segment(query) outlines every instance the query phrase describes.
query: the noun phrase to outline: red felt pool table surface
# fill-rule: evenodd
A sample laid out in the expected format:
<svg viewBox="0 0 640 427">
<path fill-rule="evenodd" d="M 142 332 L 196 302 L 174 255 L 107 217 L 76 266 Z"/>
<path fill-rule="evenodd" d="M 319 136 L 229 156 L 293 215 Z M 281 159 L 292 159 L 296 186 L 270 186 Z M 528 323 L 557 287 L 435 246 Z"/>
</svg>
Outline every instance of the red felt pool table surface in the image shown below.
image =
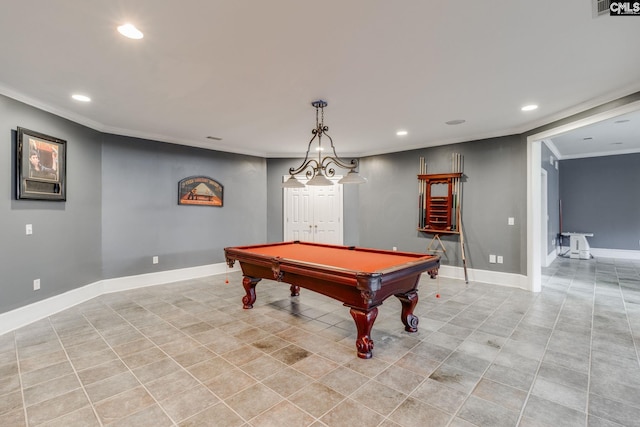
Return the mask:
<svg viewBox="0 0 640 427">
<path fill-rule="evenodd" d="M 432 255 L 391 251 L 387 251 L 345 246 L 334 246 L 301 242 L 286 242 L 284 243 L 250 246 L 245 248 L 246 251 L 262 255 L 333 267 L 338 268 L 367 272 L 375 272 L 424 259 L 433 259 Z"/>
<path fill-rule="evenodd" d="M 340 301 L 349 308 L 358 330 L 356 344 L 359 358 L 372 358 L 373 341 L 369 335 L 378 312 L 378 308 L 385 299 L 393 295 L 399 299 L 402 305 L 401 319 L 407 332 L 417 332 L 418 318 L 412 314 L 418 300 L 417 289 L 421 274 L 427 271 L 432 278 L 436 277 L 439 266 L 439 257 L 433 255 L 294 241 L 225 248 L 225 257 L 229 266 L 233 267 L 235 261 L 239 261 L 244 277 L 242 283 L 246 293 L 242 300 L 244 309 L 251 309 L 256 300 L 256 286 L 262 278 L 291 284 L 291 297 L 299 296 L 300 288 L 309 289 Z"/>
</svg>

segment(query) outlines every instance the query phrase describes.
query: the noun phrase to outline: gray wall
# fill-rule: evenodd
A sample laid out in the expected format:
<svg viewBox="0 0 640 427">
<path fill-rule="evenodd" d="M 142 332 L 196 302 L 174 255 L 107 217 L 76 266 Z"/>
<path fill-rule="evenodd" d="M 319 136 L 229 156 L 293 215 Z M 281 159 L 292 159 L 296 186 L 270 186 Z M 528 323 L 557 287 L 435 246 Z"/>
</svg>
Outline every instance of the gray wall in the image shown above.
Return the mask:
<svg viewBox="0 0 640 427">
<path fill-rule="evenodd" d="M 0 95 L 0 126 L 5 136 L 2 143 L 4 154 L 0 159 L 0 188 L 4 189 L 0 198 L 0 313 L 4 312 L 105 279 L 224 262 L 224 246 L 264 242 L 266 238 L 267 196 L 265 159 L 199 149 L 132 138 L 103 134 Z M 15 130 L 17 125 L 67 140 L 67 202 L 15 200 Z M 177 206 L 178 181 L 184 177 L 202 174 L 217 180 L 224 186 L 224 207 Z M 33 292 L 33 279 L 41 278 L 41 289 Z M 33 224 L 33 236 L 25 235 L 25 224 Z M 151 264 L 152 256 L 159 256 L 159 264 Z"/>
<path fill-rule="evenodd" d="M 547 171 L 547 213 L 549 218 L 548 222 L 547 237 L 546 242 L 542 242 L 542 245 L 546 245 L 546 254 L 551 253 L 560 242 L 557 240 L 560 232 L 560 225 L 559 214 L 560 210 L 559 181 L 559 170 L 555 166 L 555 161 L 559 161 L 546 144 L 541 143 L 541 167 Z M 554 165 L 550 165 L 550 157 L 554 157 Z"/>
<path fill-rule="evenodd" d="M 0 128 L 2 152 L 0 156 L 0 263 L 0 313 L 98 281 L 101 277 L 101 190 L 102 186 L 100 134 L 84 127 L 0 95 Z M 62 139 L 67 141 L 67 201 L 53 201 L 15 200 L 15 159 L 16 129 L 20 126 Z M 41 279 L 41 289 L 33 292 L 33 279 Z M 33 234 L 28 237 L 25 233 L 25 224 L 33 224 Z"/>
<path fill-rule="evenodd" d="M 463 192 L 463 224 L 465 233 L 467 266 L 471 268 L 526 274 L 526 142 L 518 135 L 460 144 L 360 158 L 360 174 L 368 179 L 368 183 L 356 186 L 344 185 L 345 213 L 345 244 L 385 249 L 395 246 L 400 250 L 424 252 L 433 236 L 417 231 L 418 211 L 418 190 L 419 156 L 425 156 L 429 173 L 446 173 L 451 171 L 451 152 L 462 153 L 465 162 Z M 282 216 L 283 206 L 281 183 L 290 166 L 298 165 L 299 159 L 269 159 L 268 163 L 268 241 L 281 241 L 283 234 Z M 458 236 L 441 236 L 447 250 L 442 259 L 443 264 L 462 266 Z M 489 254 L 503 255 L 505 264 L 489 264 Z M 515 217 L 515 226 L 507 226 L 508 216 Z"/>
<path fill-rule="evenodd" d="M 596 248 L 640 250 L 640 153 L 622 155 L 566 160 L 560 161 L 560 196 L 562 203 L 563 232 L 591 232 L 595 235 L 588 239 L 590 246 Z"/>
<path fill-rule="evenodd" d="M 102 230 L 103 278 L 110 278 L 224 262 L 224 247 L 229 246 L 264 242 L 266 238 L 266 164 L 264 159 L 113 135 L 104 135 L 102 155 L 103 163 L 103 211 Z M 224 207 L 213 207 L 178 205 L 178 181 L 192 175 L 205 175 L 224 185 Z M 152 264 L 152 256 L 159 256 L 159 264 Z"/>
<path fill-rule="evenodd" d="M 478 269 L 522 274 L 526 274 L 526 239 L 521 238 L 526 229 L 526 144 L 519 136 L 509 136 L 465 143 L 364 158 L 361 163 L 361 171 L 371 182 L 360 187 L 360 245 L 388 249 L 395 245 L 399 250 L 424 252 L 434 235 L 417 232 L 418 210 L 418 189 L 419 157 L 425 157 L 428 174 L 451 172 L 451 153 L 461 153 L 464 159 L 462 217 L 467 267 Z M 462 266 L 460 247 L 458 236 L 440 236 L 446 247 L 446 253 L 441 254 L 443 264 Z M 489 254 L 503 255 L 505 264 L 489 264 Z M 515 225 L 509 227 L 507 217 L 515 217 Z"/>
</svg>

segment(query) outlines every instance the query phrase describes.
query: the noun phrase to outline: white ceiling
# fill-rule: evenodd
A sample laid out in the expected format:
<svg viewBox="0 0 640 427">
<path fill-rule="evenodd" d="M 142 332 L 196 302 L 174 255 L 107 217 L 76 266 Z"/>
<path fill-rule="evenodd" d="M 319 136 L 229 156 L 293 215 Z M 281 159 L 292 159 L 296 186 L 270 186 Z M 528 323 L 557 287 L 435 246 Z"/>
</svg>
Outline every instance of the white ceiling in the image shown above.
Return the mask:
<svg viewBox="0 0 640 427">
<path fill-rule="evenodd" d="M 378 154 L 523 132 L 640 90 L 640 56 L 636 51 L 640 33 L 640 17 L 593 17 L 589 0 L 504 0 L 453 2 L 449 1 L 327 0 L 315 2 L 300 0 L 243 1 L 237 0 L 2 0 L 0 18 L 0 93 L 105 132 L 264 157 L 297 157 L 303 154 L 315 123 L 315 112 L 309 103 L 316 99 L 326 99 L 325 119 L 339 154 L 346 157 Z M 146 35 L 139 41 L 122 38 L 114 28 L 131 21 Z M 607 151 L 640 142 L 636 135 L 617 147 L 618 138 L 608 138 Z M 81 104 L 69 97 L 78 91 L 93 98 L 90 104 Z M 519 108 L 533 102 L 541 108 L 524 114 Z M 637 115 L 634 120 L 611 128 L 640 127 Z M 446 120 L 465 119 L 464 125 L 448 126 Z M 405 138 L 394 135 L 399 128 L 409 131 Z M 558 137 L 557 148 L 563 155 L 563 141 Z M 574 155 L 575 147 L 570 147 L 566 155 Z"/>
</svg>

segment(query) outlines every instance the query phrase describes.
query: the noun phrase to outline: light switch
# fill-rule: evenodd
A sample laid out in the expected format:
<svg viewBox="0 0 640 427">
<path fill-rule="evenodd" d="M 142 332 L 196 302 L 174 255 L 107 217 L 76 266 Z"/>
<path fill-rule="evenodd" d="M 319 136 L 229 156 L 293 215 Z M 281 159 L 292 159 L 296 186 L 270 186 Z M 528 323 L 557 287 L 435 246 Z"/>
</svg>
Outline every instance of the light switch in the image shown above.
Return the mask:
<svg viewBox="0 0 640 427">
<path fill-rule="evenodd" d="M 508 225 L 514 225 L 515 223 L 515 218 L 513 217 L 509 217 L 508 220 Z"/>
<path fill-rule="evenodd" d="M 32 235 L 33 233 L 33 231 L 32 224 L 26 224 L 26 235 Z"/>
</svg>

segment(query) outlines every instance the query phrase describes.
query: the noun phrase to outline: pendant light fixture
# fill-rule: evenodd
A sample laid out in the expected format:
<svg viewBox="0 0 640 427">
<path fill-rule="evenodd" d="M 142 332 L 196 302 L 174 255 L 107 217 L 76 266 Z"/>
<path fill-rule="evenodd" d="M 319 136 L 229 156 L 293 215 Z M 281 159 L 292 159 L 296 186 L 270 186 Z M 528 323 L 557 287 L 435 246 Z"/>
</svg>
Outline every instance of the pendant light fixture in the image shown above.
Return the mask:
<svg viewBox="0 0 640 427">
<path fill-rule="evenodd" d="M 337 182 L 343 184 L 358 184 L 365 183 L 366 179 L 358 175 L 356 170 L 358 166 L 358 159 L 352 159 L 348 161 L 340 158 L 337 154 L 331 137 L 327 133 L 329 127 L 324 125 L 324 109 L 327 105 L 327 102 L 322 100 L 312 101 L 311 105 L 316 108 L 316 126 L 312 131 L 313 136 L 309 142 L 305 157 L 301 164 L 298 168 L 289 168 L 290 178 L 282 184 L 284 188 L 304 188 L 306 185 L 299 181 L 296 176 L 304 172 L 304 177 L 308 180 L 306 184 L 312 186 L 329 186 L 334 184 L 329 178 L 335 175 L 334 165 L 350 172 Z M 331 153 L 323 158 L 322 155 L 323 150 L 322 143 L 323 135 L 327 137 L 330 143 Z M 309 154 L 314 141 L 317 141 L 317 145 L 318 159 L 310 158 Z"/>
</svg>

